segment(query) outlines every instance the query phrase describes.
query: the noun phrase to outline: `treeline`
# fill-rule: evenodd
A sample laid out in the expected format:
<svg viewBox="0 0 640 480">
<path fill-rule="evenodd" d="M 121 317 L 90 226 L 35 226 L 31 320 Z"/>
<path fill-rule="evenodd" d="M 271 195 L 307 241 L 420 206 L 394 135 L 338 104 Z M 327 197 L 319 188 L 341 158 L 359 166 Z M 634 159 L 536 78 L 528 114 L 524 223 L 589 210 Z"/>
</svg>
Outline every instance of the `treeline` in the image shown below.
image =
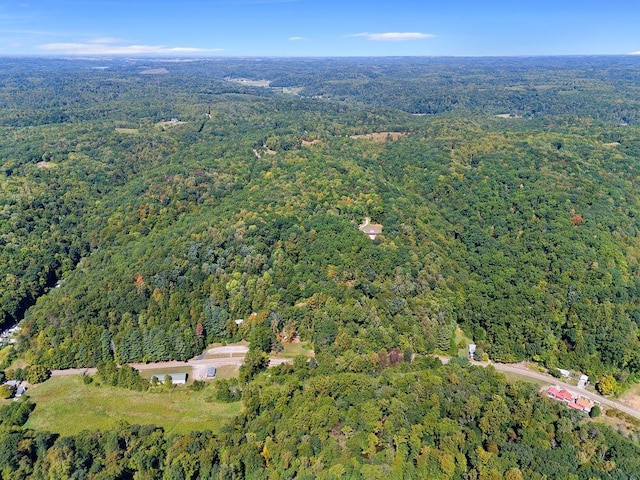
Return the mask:
<svg viewBox="0 0 640 480">
<path fill-rule="evenodd" d="M 13 127 L 36 125 L 74 123 L 82 121 L 114 121 L 147 124 L 178 117 L 201 116 L 225 94 L 276 97 L 285 89 L 294 89 L 300 97 L 344 102 L 370 111 L 374 108 L 398 109 L 412 114 L 435 115 L 463 112 L 477 114 L 510 114 L 529 118 L 566 117 L 574 119 L 588 117 L 601 121 L 637 125 L 640 97 L 636 83 L 638 66 L 631 56 L 603 57 L 476 58 L 472 59 L 448 58 L 278 59 L 263 59 L 259 62 L 234 59 L 201 60 L 179 64 L 111 60 L 100 69 L 85 61 L 28 59 L 2 60 L 0 103 L 4 110 L 0 124 Z M 242 79 L 270 81 L 270 87 L 252 87 L 234 80 Z M 143 72 L 155 69 L 163 73 L 149 75 Z M 190 98 L 186 103 L 181 93 L 186 93 Z"/>
<path fill-rule="evenodd" d="M 270 370 L 270 375 L 260 375 L 242 391 L 246 411 L 216 435 L 206 431 L 176 436 L 153 426 L 119 424 L 111 429 L 65 437 L 9 426 L 25 423 L 17 412 L 32 409 L 27 401 L 10 403 L 3 412 L 0 428 L 0 468 L 7 479 L 74 478 L 151 478 L 155 479 L 224 478 L 264 479 L 269 478 L 391 478 L 460 479 L 464 478 L 509 479 L 608 479 L 631 478 L 640 475 L 639 447 L 603 425 L 586 421 L 586 417 L 539 395 L 535 386 L 522 383 L 509 384 L 494 370 L 471 367 L 462 362 L 443 368 L 437 360 L 421 359 L 412 364 L 404 362 L 366 374 L 352 367 L 336 371 L 335 357 L 325 356 L 312 366 L 304 361 Z"/>
</svg>

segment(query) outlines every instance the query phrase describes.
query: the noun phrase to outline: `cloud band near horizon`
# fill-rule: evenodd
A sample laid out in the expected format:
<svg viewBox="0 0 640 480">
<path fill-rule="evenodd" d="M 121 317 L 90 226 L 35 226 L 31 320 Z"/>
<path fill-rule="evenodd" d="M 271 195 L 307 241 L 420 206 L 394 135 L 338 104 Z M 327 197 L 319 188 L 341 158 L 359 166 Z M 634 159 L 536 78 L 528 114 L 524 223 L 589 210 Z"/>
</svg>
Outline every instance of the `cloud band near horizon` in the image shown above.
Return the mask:
<svg viewBox="0 0 640 480">
<path fill-rule="evenodd" d="M 38 45 L 38 49 L 45 52 L 56 53 L 84 55 L 136 55 L 191 54 L 221 52 L 223 49 L 209 49 L 194 47 L 173 47 L 162 45 L 119 45 L 113 43 L 115 39 L 102 39 L 90 42 L 62 42 L 50 43 Z"/>
<path fill-rule="evenodd" d="M 361 33 L 353 34 L 348 36 L 366 38 L 372 41 L 384 41 L 395 42 L 406 41 L 421 40 L 433 38 L 437 36 L 432 34 L 419 32 L 393 32 L 375 33 L 363 32 Z"/>
</svg>

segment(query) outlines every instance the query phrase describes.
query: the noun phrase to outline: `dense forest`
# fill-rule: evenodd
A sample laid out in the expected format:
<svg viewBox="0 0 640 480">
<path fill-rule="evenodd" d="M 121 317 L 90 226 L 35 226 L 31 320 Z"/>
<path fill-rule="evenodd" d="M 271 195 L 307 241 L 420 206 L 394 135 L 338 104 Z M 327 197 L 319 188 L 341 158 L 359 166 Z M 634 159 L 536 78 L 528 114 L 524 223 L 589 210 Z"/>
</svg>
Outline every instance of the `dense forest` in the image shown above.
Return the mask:
<svg viewBox="0 0 640 480">
<path fill-rule="evenodd" d="M 550 400 L 539 398 L 535 386 L 523 383 L 507 384 L 496 371 L 462 364 L 442 367 L 437 360 L 402 363 L 377 372 L 336 372 L 331 363 L 321 362 L 313 369 L 301 362 L 272 369 L 272 375 L 260 377 L 242 392 L 247 410 L 218 434 L 205 431 L 183 435 L 169 434 L 158 427 L 121 424 L 105 432 L 85 432 L 65 437 L 21 428 L 32 407 L 28 402 L 13 402 L 3 408 L 0 424 L 0 462 L 3 478 L 184 479 L 288 478 L 317 479 L 361 478 L 366 479 L 588 479 L 634 479 L 640 472 L 640 448 L 602 425 L 583 422 L 581 413 L 571 411 Z"/>
<path fill-rule="evenodd" d="M 558 58 L 506 59 L 213 59 L 192 61 L 7 59 L 0 61 L 0 282 L 0 320 L 5 326 L 22 322 L 16 353 L 28 365 L 56 368 L 192 359 L 213 341 L 257 340 L 266 331 L 265 352 L 296 335 L 313 345 L 321 372 L 282 371 L 272 379 L 247 375 L 243 394 L 246 412 L 221 440 L 205 433 L 177 440 L 160 432 L 127 427 L 106 437 L 59 439 L 11 426 L 11 443 L 34 446 L 22 464 L 1 462 L 2 468 L 46 478 L 48 455 L 68 455 L 75 472 L 101 471 L 114 453 L 122 479 L 143 467 L 131 467 L 129 442 L 159 441 L 152 468 L 169 472 L 172 456 L 194 444 L 214 445 L 203 462 L 230 478 L 272 468 L 275 478 L 311 478 L 332 467 L 334 476 L 416 478 L 566 478 L 625 478 L 619 471 L 639 471 L 627 444 L 603 427 L 598 432 L 539 400 L 533 387 L 508 385 L 496 375 L 468 367 L 413 364 L 380 373 L 379 357 L 395 350 L 419 355 L 457 352 L 456 333 L 458 327 L 495 361 L 534 360 L 550 368 L 576 368 L 597 379 L 609 374 L 624 385 L 640 381 L 640 192 L 639 64 L 631 57 Z M 571 460 L 565 476 L 550 467 L 555 461 L 540 452 L 546 449 Z M 383 227 L 374 241 L 357 228 L 367 216 Z M 585 439 L 593 439 L 593 453 L 582 453 Z M 77 459 L 104 458 L 97 467 Z M 305 416 L 314 397 L 318 414 Z M 192 472 L 170 478 L 208 478 Z M 479 405 L 466 412 L 471 398 Z"/>
</svg>

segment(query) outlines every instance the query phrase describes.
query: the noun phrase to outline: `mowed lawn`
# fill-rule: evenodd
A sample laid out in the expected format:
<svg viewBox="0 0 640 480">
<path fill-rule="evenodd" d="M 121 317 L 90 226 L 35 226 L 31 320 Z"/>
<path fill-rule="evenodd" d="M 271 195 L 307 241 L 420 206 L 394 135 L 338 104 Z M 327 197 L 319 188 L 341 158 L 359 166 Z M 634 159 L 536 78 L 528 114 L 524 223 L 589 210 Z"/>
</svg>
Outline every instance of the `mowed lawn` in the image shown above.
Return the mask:
<svg viewBox="0 0 640 480">
<path fill-rule="evenodd" d="M 83 430 L 105 430 L 123 420 L 131 424 L 152 424 L 163 427 L 169 433 L 186 433 L 196 430 L 206 430 L 219 431 L 222 426 L 242 410 L 241 402 L 226 404 L 206 401 L 214 395 L 212 385 L 199 392 L 194 392 L 185 387 L 178 387 L 170 391 L 160 392 L 140 392 L 91 384 L 85 385 L 80 376 L 54 377 L 42 384 L 32 386 L 27 393 L 36 405 L 25 427 L 67 435 L 75 434 Z"/>
</svg>

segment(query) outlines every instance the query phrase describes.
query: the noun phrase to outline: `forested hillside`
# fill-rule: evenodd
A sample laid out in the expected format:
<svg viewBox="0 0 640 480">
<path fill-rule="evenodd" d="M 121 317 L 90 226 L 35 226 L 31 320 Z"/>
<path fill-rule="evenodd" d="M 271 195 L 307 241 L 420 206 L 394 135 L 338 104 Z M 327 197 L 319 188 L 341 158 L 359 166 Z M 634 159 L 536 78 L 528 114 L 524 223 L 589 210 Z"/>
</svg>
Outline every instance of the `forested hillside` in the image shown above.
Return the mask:
<svg viewBox="0 0 640 480">
<path fill-rule="evenodd" d="M 170 468 L 172 455 L 191 442 L 211 442 L 218 457 L 201 460 L 240 477 L 267 466 L 285 478 L 310 478 L 331 467 L 335 479 L 346 474 L 368 478 L 393 473 L 394 478 L 458 478 L 471 469 L 483 478 L 571 478 L 555 472 L 559 463 L 579 478 L 627 478 L 616 473 L 639 472 L 629 445 L 605 428 L 596 431 L 539 400 L 533 387 L 507 385 L 496 375 L 467 367 L 412 364 L 382 375 L 388 355 L 457 354 L 456 333 L 458 327 L 494 360 L 509 362 L 530 359 L 549 367 L 578 368 L 596 380 L 608 374 L 627 385 L 640 380 L 640 189 L 639 67 L 632 57 L 533 59 L 269 59 L 260 61 L 224 59 L 166 62 L 155 60 L 0 60 L 0 306 L 4 325 L 22 321 L 17 353 L 25 364 L 56 368 L 193 358 L 213 341 L 259 340 L 265 352 L 296 336 L 314 346 L 318 370 L 280 368 L 274 379 L 245 377 L 245 413 L 223 438 L 166 439 L 162 432 L 130 430 L 130 438 L 158 434 L 158 458 L 128 457 L 132 451 L 119 452 L 123 478 L 144 468 Z M 52 438 L 21 429 L 11 445 L 35 444 L 22 466 L 0 458 L 1 466 L 45 477 L 51 456 L 62 455 Z M 81 461 L 88 449 L 106 462 L 124 440 L 83 437 L 67 450 L 74 472 L 95 467 Z M 373 241 L 358 229 L 366 217 L 383 228 Z M 345 386 L 358 385 L 358 395 L 350 396 Z"/>
<path fill-rule="evenodd" d="M 459 325 L 494 358 L 508 361 L 536 358 L 549 366 L 578 367 L 591 374 L 640 372 L 637 326 L 640 321 L 638 264 L 637 189 L 639 143 L 636 126 L 619 123 L 630 119 L 620 109 L 637 101 L 636 89 L 618 89 L 634 71 L 625 59 L 588 60 L 602 69 L 590 77 L 569 59 L 565 67 L 556 58 L 541 72 L 541 60 L 454 61 L 465 83 L 467 100 L 449 114 L 422 116 L 367 105 L 367 94 L 339 101 L 307 97 L 322 85 L 338 98 L 344 85 L 357 86 L 366 67 L 399 95 L 424 98 L 423 93 L 448 78 L 441 64 L 414 60 L 397 72 L 395 59 L 380 64 L 319 61 L 299 62 L 288 78 L 314 84 L 294 95 L 226 80 L 248 76 L 280 79 L 292 61 L 266 63 L 207 61 L 173 65 L 163 74 L 143 74 L 150 65 L 122 62 L 101 69 L 83 62 L 13 62 L 4 77 L 3 214 L 3 309 L 6 320 L 19 319 L 29 305 L 61 279 L 60 288 L 52 289 L 29 313 L 24 332 L 31 360 L 51 367 L 88 366 L 113 357 L 118 361 L 185 359 L 196 355 L 208 341 L 242 337 L 231 320 L 256 312 L 276 320 L 274 328 L 312 340 L 317 351 L 364 353 L 397 347 L 423 353 L 452 349 L 454 326 Z M 550 97 L 549 112 L 569 112 L 555 117 L 529 111 L 524 118 L 497 118 L 494 112 L 521 112 L 526 105 L 500 95 L 508 82 L 546 83 L 550 89 L 565 85 L 567 76 L 573 79 L 575 94 Z M 597 96 L 599 118 L 617 118 L 614 122 L 597 121 L 580 99 L 597 88 L 612 100 L 608 109 Z M 373 242 L 357 230 L 366 215 L 383 224 L 383 235 Z M 378 142 L 354 135 L 388 131 L 404 133 L 398 140 Z M 424 71 L 419 90 L 404 80 L 403 71 Z M 469 81 L 484 85 L 481 96 Z M 494 93 L 491 108 L 482 98 Z"/>
</svg>

